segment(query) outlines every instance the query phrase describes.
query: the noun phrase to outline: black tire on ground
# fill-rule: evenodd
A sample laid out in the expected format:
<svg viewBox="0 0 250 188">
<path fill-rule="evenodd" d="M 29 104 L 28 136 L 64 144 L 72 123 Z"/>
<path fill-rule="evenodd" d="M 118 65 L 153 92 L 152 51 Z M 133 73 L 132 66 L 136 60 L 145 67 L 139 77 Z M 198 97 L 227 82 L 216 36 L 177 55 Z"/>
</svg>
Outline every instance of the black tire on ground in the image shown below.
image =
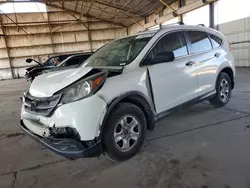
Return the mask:
<svg viewBox="0 0 250 188">
<path fill-rule="evenodd" d="M 222 107 L 227 104 L 230 99 L 231 96 L 232 82 L 228 74 L 224 72 L 221 72 L 219 76 L 216 83 L 216 93 L 215 97 L 209 100 L 210 104 L 211 104 L 217 108 Z M 225 89 L 224 90 L 228 90 L 227 95 L 227 97 L 223 97 L 223 94 L 221 94 L 222 89 L 223 90 L 222 86 L 222 85 L 226 85 Z"/>
<path fill-rule="evenodd" d="M 104 129 L 103 138 L 102 142 L 105 154 L 112 160 L 115 161 L 119 162 L 124 161 L 132 157 L 139 152 L 140 149 L 143 144 L 145 137 L 145 135 L 147 124 L 145 116 L 142 110 L 137 106 L 133 104 L 129 103 L 119 103 L 111 113 L 106 125 Z M 137 141 L 131 144 L 133 147 L 127 151 L 121 151 L 121 147 L 119 150 L 119 146 L 115 140 L 115 131 L 117 132 L 118 126 L 122 127 L 121 129 L 122 132 L 125 126 L 121 126 L 119 122 L 127 116 L 135 117 L 136 123 L 138 123 L 138 127 L 136 127 L 139 136 L 138 137 Z M 127 127 L 129 127 L 129 125 L 127 124 L 123 124 Z M 121 145 L 123 145 L 123 139 L 122 141 Z M 129 138 L 129 144 L 131 140 Z"/>
</svg>

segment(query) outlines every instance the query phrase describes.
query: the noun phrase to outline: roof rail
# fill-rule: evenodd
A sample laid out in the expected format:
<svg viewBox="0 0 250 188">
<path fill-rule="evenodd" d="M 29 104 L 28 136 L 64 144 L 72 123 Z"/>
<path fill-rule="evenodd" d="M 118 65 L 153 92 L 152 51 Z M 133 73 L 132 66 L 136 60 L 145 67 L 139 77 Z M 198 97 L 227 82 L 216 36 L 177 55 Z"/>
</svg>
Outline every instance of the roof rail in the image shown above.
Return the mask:
<svg viewBox="0 0 250 188">
<path fill-rule="evenodd" d="M 181 22 L 178 22 L 170 24 L 164 25 L 164 26 L 177 25 L 177 24 L 180 25 L 185 25 L 184 22 L 180 21 Z"/>
<path fill-rule="evenodd" d="M 174 23 L 161 26 L 160 29 L 160 30 L 164 28 L 166 28 L 172 25 L 186 25 L 182 22 L 178 22 Z"/>
<path fill-rule="evenodd" d="M 159 31 L 163 28 L 173 25 L 178 25 L 176 24 L 181 25 L 185 25 L 184 22 L 180 21 L 180 22 L 173 23 L 162 26 L 159 28 Z M 141 33 L 149 30 L 147 29 L 144 30 L 136 32 L 139 33 Z"/>
</svg>

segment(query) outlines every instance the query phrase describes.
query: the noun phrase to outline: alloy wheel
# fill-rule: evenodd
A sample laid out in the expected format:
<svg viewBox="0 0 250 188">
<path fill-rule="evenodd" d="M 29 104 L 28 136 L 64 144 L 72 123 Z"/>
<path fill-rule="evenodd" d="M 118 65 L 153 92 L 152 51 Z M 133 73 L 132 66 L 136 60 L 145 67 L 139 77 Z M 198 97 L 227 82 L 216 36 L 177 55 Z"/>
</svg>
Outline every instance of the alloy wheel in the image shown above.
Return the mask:
<svg viewBox="0 0 250 188">
<path fill-rule="evenodd" d="M 131 150 L 137 143 L 141 134 L 141 126 L 139 122 L 134 116 L 130 115 L 125 115 L 127 116 L 123 116 L 118 122 L 115 127 L 114 134 L 114 140 L 116 148 L 121 151 L 124 152 Z"/>
<path fill-rule="evenodd" d="M 226 102 L 228 100 L 229 94 L 229 84 L 227 80 L 226 79 L 222 79 L 220 85 L 220 96 L 223 102 Z"/>
</svg>

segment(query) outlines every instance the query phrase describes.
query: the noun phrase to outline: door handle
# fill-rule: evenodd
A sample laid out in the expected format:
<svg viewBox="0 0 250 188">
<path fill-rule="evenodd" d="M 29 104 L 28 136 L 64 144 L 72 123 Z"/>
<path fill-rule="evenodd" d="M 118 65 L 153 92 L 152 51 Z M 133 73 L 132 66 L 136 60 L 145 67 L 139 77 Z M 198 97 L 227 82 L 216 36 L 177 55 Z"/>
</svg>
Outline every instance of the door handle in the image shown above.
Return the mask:
<svg viewBox="0 0 250 188">
<path fill-rule="evenodd" d="M 214 55 L 216 58 L 220 57 L 221 53 L 216 52 Z"/>
<path fill-rule="evenodd" d="M 195 64 L 195 61 L 190 61 L 186 63 L 186 66 L 191 66 Z"/>
</svg>

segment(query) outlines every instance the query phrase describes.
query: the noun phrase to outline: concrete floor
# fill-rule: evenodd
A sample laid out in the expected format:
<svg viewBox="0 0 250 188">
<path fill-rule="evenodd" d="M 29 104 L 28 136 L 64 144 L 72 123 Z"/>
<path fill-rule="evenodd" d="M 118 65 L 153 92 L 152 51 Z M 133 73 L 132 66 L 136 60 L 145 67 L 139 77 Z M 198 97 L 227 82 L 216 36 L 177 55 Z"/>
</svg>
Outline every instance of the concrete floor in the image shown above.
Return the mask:
<svg viewBox="0 0 250 188">
<path fill-rule="evenodd" d="M 237 69 L 236 87 L 232 94 L 231 102 L 225 107 L 220 109 L 215 109 L 205 102 L 173 114 L 160 121 L 153 132 L 149 132 L 143 148 L 139 154 L 132 159 L 119 164 L 110 161 L 103 156 L 92 159 L 81 159 L 74 161 L 70 161 L 56 155 L 24 135 L 18 126 L 21 102 L 19 98 L 22 94 L 22 92 L 27 90 L 28 85 L 23 79 L 0 82 L 0 179 L 0 188 L 14 187 L 21 188 L 41 188 L 96 187 L 111 188 L 115 187 L 123 188 L 138 187 L 197 188 L 250 188 L 250 69 Z"/>
</svg>

